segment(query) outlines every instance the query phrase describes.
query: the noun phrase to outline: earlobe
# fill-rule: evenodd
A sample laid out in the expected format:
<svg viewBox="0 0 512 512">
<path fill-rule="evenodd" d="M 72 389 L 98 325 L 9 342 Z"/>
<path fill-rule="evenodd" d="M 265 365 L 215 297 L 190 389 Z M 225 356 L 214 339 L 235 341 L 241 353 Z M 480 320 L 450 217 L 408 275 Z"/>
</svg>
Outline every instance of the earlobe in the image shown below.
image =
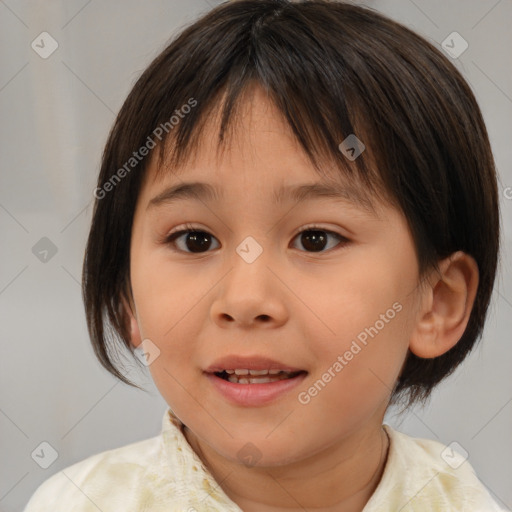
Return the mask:
<svg viewBox="0 0 512 512">
<path fill-rule="evenodd" d="M 430 283 L 425 289 L 421 307 L 417 315 L 416 324 L 410 339 L 409 348 L 417 356 L 423 358 L 432 358 L 440 356 L 455 346 L 462 336 L 468 323 L 476 295 L 479 279 L 478 267 L 476 261 L 468 254 L 458 251 L 440 262 L 439 267 L 440 274 L 432 274 Z"/>
<path fill-rule="evenodd" d="M 134 312 L 135 308 L 128 304 L 125 298 L 122 296 L 122 301 L 127 320 L 129 323 L 128 327 L 128 331 L 130 339 L 130 343 L 134 349 L 138 347 L 141 343 L 141 336 L 140 331 L 136 317 Z"/>
</svg>

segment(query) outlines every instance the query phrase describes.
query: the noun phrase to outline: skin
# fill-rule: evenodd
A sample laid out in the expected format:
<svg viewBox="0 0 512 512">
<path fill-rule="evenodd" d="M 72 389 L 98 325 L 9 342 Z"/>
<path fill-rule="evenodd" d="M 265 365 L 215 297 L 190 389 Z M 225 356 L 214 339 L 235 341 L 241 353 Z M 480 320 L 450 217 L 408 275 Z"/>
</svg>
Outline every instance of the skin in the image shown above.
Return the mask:
<svg viewBox="0 0 512 512">
<path fill-rule="evenodd" d="M 206 126 L 195 160 L 155 181 L 155 161 L 151 163 L 137 202 L 132 233 L 130 278 L 134 297 L 130 304 L 131 342 L 135 348 L 148 337 L 161 351 L 149 368 L 159 392 L 186 427 L 186 438 L 230 498 L 245 511 L 361 511 L 377 486 L 385 466 L 388 441 L 381 426 L 391 392 L 409 350 L 422 357 L 434 357 L 447 351 L 460 339 L 468 322 L 478 283 L 478 269 L 473 259 L 460 251 L 440 263 L 440 273 L 432 273 L 420 288 L 416 253 L 406 219 L 400 212 L 380 202 L 376 219 L 357 206 L 330 198 L 312 199 L 293 209 L 294 203 L 274 204 L 271 193 L 283 184 L 313 183 L 322 180 L 295 140 L 290 128 L 258 87 L 245 105 L 244 116 L 232 143 L 219 161 L 215 157 L 216 124 L 212 121 Z M 242 407 L 229 404 L 214 388 L 202 372 L 219 357 L 228 354 L 263 355 L 309 372 L 301 386 L 263 407 Z M 396 301 L 403 307 L 308 404 L 299 403 L 297 393 L 308 389 L 348 349 L 358 334 L 373 325 Z M 151 199 L 171 184 L 195 180 L 211 183 L 223 190 L 224 198 L 218 201 L 187 199 L 155 209 L 145 209 Z M 176 228 L 185 229 L 185 222 L 212 235 L 210 248 L 200 253 L 189 252 L 185 234 L 175 246 L 159 241 Z M 317 253 L 302 245 L 300 233 L 311 222 L 348 239 L 343 245 L 332 234 L 325 249 Z M 261 255 L 249 265 L 234 250 L 249 235 L 264 249 Z M 245 466 L 236 453 L 249 442 L 257 447 L 260 459 L 254 467 Z"/>
</svg>

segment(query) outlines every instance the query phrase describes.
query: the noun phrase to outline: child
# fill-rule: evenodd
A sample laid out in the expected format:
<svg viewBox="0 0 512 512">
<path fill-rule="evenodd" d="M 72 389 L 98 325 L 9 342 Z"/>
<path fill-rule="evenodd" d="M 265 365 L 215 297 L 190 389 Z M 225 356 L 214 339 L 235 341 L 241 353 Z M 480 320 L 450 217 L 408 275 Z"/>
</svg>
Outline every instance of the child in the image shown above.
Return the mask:
<svg viewBox="0 0 512 512">
<path fill-rule="evenodd" d="M 83 270 L 83 292 L 89 331 L 98 360 L 116 377 L 133 385 L 116 365 L 118 354 L 112 330 L 127 348 L 139 351 L 167 405 L 160 436 L 90 456 L 53 476 L 36 491 L 25 512 L 54 511 L 225 511 L 266 512 L 315 510 L 324 512 L 501 511 L 464 457 L 435 441 L 412 438 L 381 423 L 389 403 L 424 403 L 436 385 L 462 362 L 481 335 L 497 269 L 500 223 L 495 168 L 487 134 L 478 105 L 468 85 L 447 57 L 418 35 L 368 8 L 330 1 L 240 0 L 220 5 L 182 32 L 152 63 L 133 88 L 119 114 L 105 147 Z"/>
</svg>

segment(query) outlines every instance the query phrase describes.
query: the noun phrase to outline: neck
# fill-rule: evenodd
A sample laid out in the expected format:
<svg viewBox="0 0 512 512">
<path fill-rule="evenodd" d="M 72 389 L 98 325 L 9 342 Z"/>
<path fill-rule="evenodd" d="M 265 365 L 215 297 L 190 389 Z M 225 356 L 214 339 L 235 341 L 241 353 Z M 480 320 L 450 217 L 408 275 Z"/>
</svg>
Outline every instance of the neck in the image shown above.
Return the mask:
<svg viewBox="0 0 512 512">
<path fill-rule="evenodd" d="M 361 512 L 375 490 L 382 476 L 386 462 L 389 445 L 389 439 L 380 423 L 363 432 L 356 432 L 341 440 L 338 444 L 308 458 L 285 466 L 271 467 L 247 467 L 220 456 L 185 427 L 185 437 L 227 495 L 246 512 L 292 512 L 312 509 L 316 512 Z"/>
</svg>

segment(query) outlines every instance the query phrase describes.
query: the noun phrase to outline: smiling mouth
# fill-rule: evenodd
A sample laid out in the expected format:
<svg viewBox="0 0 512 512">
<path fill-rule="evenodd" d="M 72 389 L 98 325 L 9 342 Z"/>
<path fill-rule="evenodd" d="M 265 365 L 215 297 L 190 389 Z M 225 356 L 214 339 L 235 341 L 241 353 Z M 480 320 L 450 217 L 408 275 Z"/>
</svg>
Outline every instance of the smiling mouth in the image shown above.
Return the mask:
<svg viewBox="0 0 512 512">
<path fill-rule="evenodd" d="M 281 370 L 259 370 L 237 369 L 225 370 L 218 372 L 213 372 L 217 377 L 235 384 L 261 384 L 277 382 L 277 381 L 291 379 L 307 372 L 303 370 L 292 372 Z"/>
</svg>

